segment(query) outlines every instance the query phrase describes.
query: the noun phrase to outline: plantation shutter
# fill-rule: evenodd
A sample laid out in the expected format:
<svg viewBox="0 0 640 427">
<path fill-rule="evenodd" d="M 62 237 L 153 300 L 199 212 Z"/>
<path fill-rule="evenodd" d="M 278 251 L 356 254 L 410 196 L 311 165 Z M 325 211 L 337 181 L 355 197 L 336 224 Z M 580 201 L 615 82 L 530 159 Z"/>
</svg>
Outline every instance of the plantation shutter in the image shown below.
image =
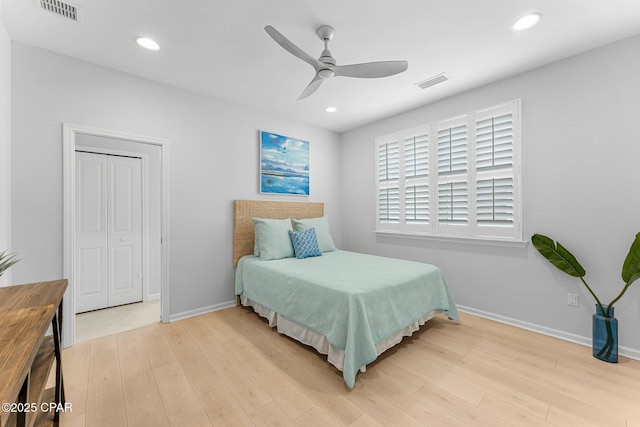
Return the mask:
<svg viewBox="0 0 640 427">
<path fill-rule="evenodd" d="M 399 223 L 400 217 L 400 146 L 399 142 L 384 143 L 379 145 L 378 154 L 378 223 L 395 224 Z"/>
<path fill-rule="evenodd" d="M 376 232 L 420 236 L 431 236 L 521 243 L 523 230 L 522 222 L 521 113 L 519 100 L 515 100 L 441 121 L 421 125 L 376 138 Z"/>
<path fill-rule="evenodd" d="M 468 164 L 468 135 L 466 122 L 439 127 L 438 134 L 438 223 L 443 224 L 466 224 L 468 220 L 468 214 L 469 204 L 467 176 Z"/>
<path fill-rule="evenodd" d="M 466 181 L 451 181 L 453 182 L 440 183 L 438 189 L 438 217 L 440 223 L 451 223 L 466 224 L 468 220 L 468 185 Z"/>
<path fill-rule="evenodd" d="M 491 117 L 487 119 L 481 120 L 476 123 L 476 166 L 478 172 L 496 168 L 511 168 L 513 160 L 513 131 L 512 114 L 510 113 L 495 117 Z"/>
<path fill-rule="evenodd" d="M 404 168 L 405 184 L 404 191 L 405 207 L 404 211 L 405 221 L 408 224 L 429 224 L 429 176 L 428 172 L 429 168 L 429 139 L 427 134 L 405 138 L 404 144 Z"/>
<path fill-rule="evenodd" d="M 513 127 L 513 114 L 509 112 L 505 113 L 488 111 L 489 117 L 484 117 L 476 121 L 476 219 L 478 225 L 512 225 L 514 221 L 514 190 L 513 167 L 514 134 Z"/>
<path fill-rule="evenodd" d="M 467 171 L 467 128 L 466 124 L 456 126 L 438 130 L 438 171 L 439 175 L 453 174 L 458 173 L 463 173 Z"/>
<path fill-rule="evenodd" d="M 477 220 L 478 224 L 490 225 L 491 224 L 512 224 L 514 212 L 513 203 L 514 194 L 513 187 L 513 179 L 510 177 L 506 178 L 494 178 L 477 180 Z"/>
</svg>

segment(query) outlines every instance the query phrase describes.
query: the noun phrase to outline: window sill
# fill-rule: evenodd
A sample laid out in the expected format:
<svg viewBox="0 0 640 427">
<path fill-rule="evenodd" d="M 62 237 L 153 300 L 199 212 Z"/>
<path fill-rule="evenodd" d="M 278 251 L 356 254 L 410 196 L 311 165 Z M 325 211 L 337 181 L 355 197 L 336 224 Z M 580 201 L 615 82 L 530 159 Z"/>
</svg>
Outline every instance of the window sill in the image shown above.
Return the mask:
<svg viewBox="0 0 640 427">
<path fill-rule="evenodd" d="M 406 239 L 431 240 L 433 241 L 444 242 L 468 244 L 511 247 L 524 248 L 528 246 L 528 241 L 517 240 L 486 237 L 451 236 L 434 235 L 414 232 L 388 231 L 380 231 L 376 230 L 375 233 L 378 236 Z"/>
</svg>

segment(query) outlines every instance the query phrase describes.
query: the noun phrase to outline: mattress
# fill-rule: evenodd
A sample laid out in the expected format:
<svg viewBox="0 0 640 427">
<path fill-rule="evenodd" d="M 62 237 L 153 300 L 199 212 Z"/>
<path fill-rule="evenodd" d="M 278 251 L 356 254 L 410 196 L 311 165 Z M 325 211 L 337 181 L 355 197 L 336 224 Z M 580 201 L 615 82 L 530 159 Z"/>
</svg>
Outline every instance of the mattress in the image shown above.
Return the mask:
<svg viewBox="0 0 640 427">
<path fill-rule="evenodd" d="M 329 346 L 325 351 L 297 336 L 292 337 L 312 346 L 322 353 L 328 354 L 330 362 L 342 370 L 345 383 L 352 389 L 357 372 L 373 361 L 391 343 L 400 339 L 435 313 L 442 312 L 452 320 L 459 322 L 457 310 L 443 275 L 437 267 L 427 264 L 338 250 L 325 253 L 321 256 L 303 259 L 289 258 L 265 261 L 251 255 L 241 258 L 236 273 L 236 294 L 267 316 L 278 316 L 325 338 Z"/>
</svg>

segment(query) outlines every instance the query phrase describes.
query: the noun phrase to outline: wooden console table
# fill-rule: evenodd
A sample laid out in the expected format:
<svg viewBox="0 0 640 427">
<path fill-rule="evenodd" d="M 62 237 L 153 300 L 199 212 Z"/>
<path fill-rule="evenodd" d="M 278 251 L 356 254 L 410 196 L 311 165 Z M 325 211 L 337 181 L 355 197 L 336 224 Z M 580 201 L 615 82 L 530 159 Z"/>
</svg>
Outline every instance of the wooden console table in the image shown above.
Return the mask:
<svg viewBox="0 0 640 427">
<path fill-rule="evenodd" d="M 61 354 L 62 297 L 67 286 L 67 279 L 6 287 L 0 287 L 0 404 L 6 404 L 0 411 L 0 427 L 10 426 L 59 425 L 59 412 L 55 408 L 61 408 L 65 405 L 62 371 Z M 56 377 L 55 388 L 44 390 L 55 359 Z M 45 336 L 50 325 L 53 332 L 53 336 Z"/>
</svg>

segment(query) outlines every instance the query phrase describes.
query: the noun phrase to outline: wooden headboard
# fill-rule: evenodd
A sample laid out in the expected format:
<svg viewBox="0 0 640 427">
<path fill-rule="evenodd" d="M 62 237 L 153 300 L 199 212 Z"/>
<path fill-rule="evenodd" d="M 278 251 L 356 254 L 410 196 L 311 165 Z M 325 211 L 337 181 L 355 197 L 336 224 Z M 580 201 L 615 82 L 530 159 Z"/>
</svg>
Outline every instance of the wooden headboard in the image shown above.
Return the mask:
<svg viewBox="0 0 640 427">
<path fill-rule="evenodd" d="M 233 265 L 235 267 L 242 256 L 248 255 L 254 253 L 254 227 L 253 218 L 268 218 L 277 219 L 292 218 L 299 219 L 320 217 L 324 216 L 324 203 L 318 202 L 291 202 L 269 201 L 247 200 L 234 200 L 234 224 L 233 255 Z"/>
</svg>

